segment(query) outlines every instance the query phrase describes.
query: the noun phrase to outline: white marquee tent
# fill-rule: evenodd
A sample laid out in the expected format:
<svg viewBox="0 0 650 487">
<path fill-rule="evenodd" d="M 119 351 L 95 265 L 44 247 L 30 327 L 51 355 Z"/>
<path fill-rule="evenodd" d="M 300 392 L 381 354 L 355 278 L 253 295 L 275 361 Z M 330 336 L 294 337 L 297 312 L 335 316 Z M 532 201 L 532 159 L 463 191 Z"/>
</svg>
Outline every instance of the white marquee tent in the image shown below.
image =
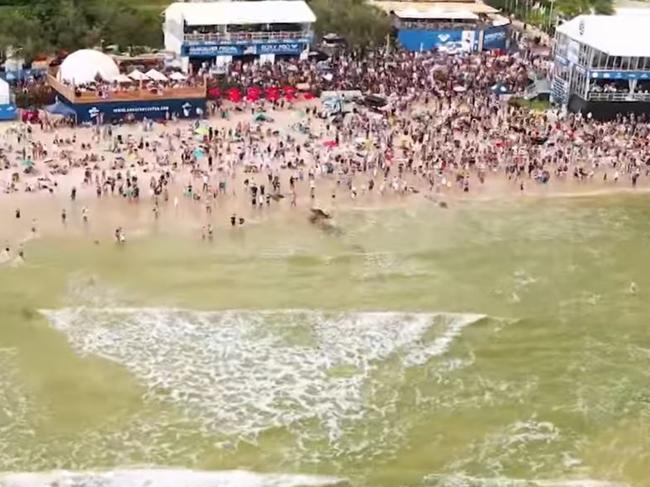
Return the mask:
<svg viewBox="0 0 650 487">
<path fill-rule="evenodd" d="M 99 51 L 88 49 L 84 49 L 74 52 L 66 57 L 60 67 L 58 75 L 59 80 L 75 84 L 82 84 L 95 81 L 98 75 L 103 79 L 109 81 L 119 75 L 119 69 L 117 65 L 111 57 Z"/>
</svg>

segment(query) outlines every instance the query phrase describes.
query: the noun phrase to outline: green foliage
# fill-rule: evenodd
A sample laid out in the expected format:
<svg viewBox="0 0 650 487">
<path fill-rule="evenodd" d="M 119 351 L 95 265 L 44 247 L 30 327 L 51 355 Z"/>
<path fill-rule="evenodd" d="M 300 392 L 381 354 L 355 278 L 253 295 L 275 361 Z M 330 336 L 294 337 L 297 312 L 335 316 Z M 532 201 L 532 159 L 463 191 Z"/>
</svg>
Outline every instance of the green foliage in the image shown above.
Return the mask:
<svg viewBox="0 0 650 487">
<path fill-rule="evenodd" d="M 555 20 L 558 15 L 562 18 L 569 19 L 581 14 L 588 14 L 593 13 L 610 15 L 614 12 L 614 0 L 560 0 L 554 1 L 553 7 L 551 7 L 551 0 L 487 0 L 488 4 L 508 14 L 512 14 L 518 19 L 526 23 L 547 29 L 555 25 Z M 536 6 L 542 8 L 533 8 Z"/>
<path fill-rule="evenodd" d="M 161 20 L 156 11 L 141 10 L 131 7 L 128 0 L 0 0 L 2 7 L 0 18 L 0 50 L 10 46 L 21 49 L 24 56 L 30 59 L 41 53 L 50 53 L 61 50 L 70 51 L 86 47 L 115 44 L 123 48 L 135 45 L 147 45 L 153 47 L 160 47 L 162 41 Z"/>
<path fill-rule="evenodd" d="M 356 47 L 374 45 L 380 45 L 385 42 L 387 36 L 391 31 L 391 25 L 390 18 L 382 11 L 375 7 L 370 5 L 364 0 L 313 0 L 309 3 L 317 18 L 316 27 L 316 32 L 320 35 L 333 32 L 343 36 L 351 45 Z"/>
</svg>

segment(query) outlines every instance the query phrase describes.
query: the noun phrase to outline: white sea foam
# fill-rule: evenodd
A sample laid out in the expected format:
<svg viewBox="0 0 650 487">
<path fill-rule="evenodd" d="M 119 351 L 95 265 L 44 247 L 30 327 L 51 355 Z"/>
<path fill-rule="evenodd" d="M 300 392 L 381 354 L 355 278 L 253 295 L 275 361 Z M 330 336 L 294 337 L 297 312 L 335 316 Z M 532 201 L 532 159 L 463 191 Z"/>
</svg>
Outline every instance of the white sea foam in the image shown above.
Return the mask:
<svg viewBox="0 0 650 487">
<path fill-rule="evenodd" d="M 125 469 L 102 472 L 74 472 L 62 471 L 47 473 L 11 473 L 0 475 L 0 487 L 190 487 L 319 487 L 348 485 L 344 478 L 310 475 L 276 474 L 263 474 L 240 470 L 230 471 L 196 471 L 176 469 Z"/>
<path fill-rule="evenodd" d="M 399 378 L 402 371 L 410 367 L 422 366 L 435 357 L 445 354 L 466 326 L 482 319 L 483 315 L 382 312 L 335 313 L 313 311 L 243 311 L 201 312 L 168 309 L 67 308 L 43 311 L 55 328 L 67 336 L 73 348 L 80 354 L 95 354 L 124 365 L 147 386 L 149 396 L 176 404 L 188 417 L 198 421 L 209 430 L 253 442 L 260 433 L 272 428 L 287 428 L 303 441 L 328 441 L 334 454 L 367 453 L 359 450 L 361 443 L 382 445 L 380 438 L 363 436 L 364 441 L 352 446 L 341 441 L 345 434 L 372 418 L 385 423 L 374 431 L 383 431 L 387 440 L 395 433 L 386 412 L 394 409 L 399 397 L 392 385 L 371 377 L 390 366 L 391 377 Z M 306 421 L 318 424 L 316 428 L 304 428 Z"/>
<path fill-rule="evenodd" d="M 476 477 L 461 475 L 432 474 L 426 477 L 423 486 L 430 487 L 625 487 L 625 484 L 607 481 L 590 479 L 521 479 L 502 477 Z"/>
</svg>

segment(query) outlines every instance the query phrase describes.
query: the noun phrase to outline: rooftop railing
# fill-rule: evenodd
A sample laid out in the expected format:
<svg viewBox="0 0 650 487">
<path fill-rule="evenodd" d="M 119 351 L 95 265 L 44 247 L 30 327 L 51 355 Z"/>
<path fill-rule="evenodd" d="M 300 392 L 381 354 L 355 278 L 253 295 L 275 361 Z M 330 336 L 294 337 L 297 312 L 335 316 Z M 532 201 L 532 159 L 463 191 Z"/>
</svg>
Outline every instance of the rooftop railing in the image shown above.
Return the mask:
<svg viewBox="0 0 650 487">
<path fill-rule="evenodd" d="M 167 86 L 159 85 L 154 88 L 146 88 L 147 83 L 118 91 L 106 90 L 102 91 L 103 96 L 100 96 L 99 92 L 93 91 L 84 91 L 78 90 L 74 87 L 60 82 L 53 75 L 48 75 L 48 80 L 50 85 L 56 91 L 62 94 L 65 98 L 74 103 L 97 103 L 117 101 L 146 101 L 170 99 L 199 98 L 205 97 L 207 88 L 204 82 L 196 86 Z"/>
<path fill-rule="evenodd" d="M 640 93 L 618 92 L 591 92 L 587 94 L 588 101 L 602 101 L 625 102 L 650 102 L 650 93 Z"/>
<path fill-rule="evenodd" d="M 198 33 L 186 33 L 184 36 L 184 42 L 214 42 L 225 43 L 248 42 L 278 42 L 302 40 L 311 38 L 311 31 L 278 31 L 276 32 L 241 32 L 219 33 L 210 33 L 206 34 Z"/>
</svg>

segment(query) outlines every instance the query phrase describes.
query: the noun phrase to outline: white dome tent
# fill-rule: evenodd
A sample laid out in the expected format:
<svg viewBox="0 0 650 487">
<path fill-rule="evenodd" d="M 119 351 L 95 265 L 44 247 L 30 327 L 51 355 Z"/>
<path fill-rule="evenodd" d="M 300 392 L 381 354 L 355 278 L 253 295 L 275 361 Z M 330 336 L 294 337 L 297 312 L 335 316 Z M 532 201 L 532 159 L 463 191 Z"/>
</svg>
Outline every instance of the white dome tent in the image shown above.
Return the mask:
<svg viewBox="0 0 650 487">
<path fill-rule="evenodd" d="M 59 80 L 75 84 L 76 85 L 93 82 L 98 75 L 103 79 L 108 81 L 113 79 L 120 74 L 119 69 L 117 65 L 110 56 L 98 51 L 89 49 L 83 49 L 73 53 L 66 57 L 60 67 L 58 76 Z"/>
</svg>

